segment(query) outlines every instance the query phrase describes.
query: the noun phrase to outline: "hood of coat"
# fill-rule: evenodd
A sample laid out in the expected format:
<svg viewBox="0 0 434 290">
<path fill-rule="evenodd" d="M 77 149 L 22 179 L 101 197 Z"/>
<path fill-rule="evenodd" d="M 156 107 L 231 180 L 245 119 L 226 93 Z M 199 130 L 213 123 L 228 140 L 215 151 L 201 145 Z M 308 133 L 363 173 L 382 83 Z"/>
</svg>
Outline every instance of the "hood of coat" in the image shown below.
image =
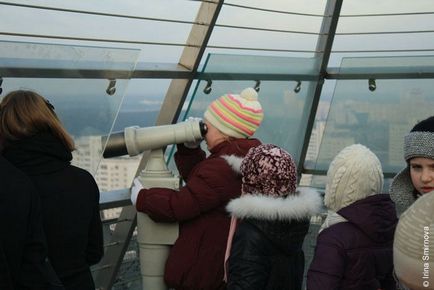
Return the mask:
<svg viewBox="0 0 434 290">
<path fill-rule="evenodd" d="M 266 193 L 244 194 L 240 197 L 229 202 L 226 208 L 231 215 L 240 219 L 252 219 L 272 221 L 281 221 L 302 220 L 314 215 L 318 214 L 323 206 L 322 198 L 318 192 L 312 189 L 306 188 L 299 188 L 296 194 L 292 194 L 286 197 L 278 197 L 269 195 Z M 243 158 L 235 155 L 223 155 L 222 157 L 231 167 L 237 174 L 241 175 L 240 169 Z"/>
<path fill-rule="evenodd" d="M 251 219 L 274 221 L 280 221 L 303 220 L 319 213 L 321 210 L 323 203 L 320 194 L 315 190 L 304 188 L 297 190 L 298 194 L 292 195 L 285 198 L 269 196 L 265 194 L 245 194 L 240 197 L 229 202 L 226 208 L 231 215 L 239 219 Z"/>
<path fill-rule="evenodd" d="M 393 239 L 395 228 L 398 220 L 396 214 L 395 205 L 388 194 L 376 194 L 355 202 L 348 206 L 336 212 L 358 228 L 373 240 L 373 241 L 381 243 Z"/>
<path fill-rule="evenodd" d="M 3 156 L 18 168 L 30 176 L 43 174 L 59 170 L 69 165 L 72 159 L 72 155 L 59 139 L 50 133 L 44 132 L 23 139 L 12 142 L 9 146 L 4 149 Z"/>
<path fill-rule="evenodd" d="M 414 203 L 416 199 L 413 193 L 415 189 L 411 180 L 409 165 L 407 167 L 400 171 L 394 178 L 390 186 L 390 190 L 389 191 L 391 199 L 394 201 L 399 216 Z"/>
</svg>

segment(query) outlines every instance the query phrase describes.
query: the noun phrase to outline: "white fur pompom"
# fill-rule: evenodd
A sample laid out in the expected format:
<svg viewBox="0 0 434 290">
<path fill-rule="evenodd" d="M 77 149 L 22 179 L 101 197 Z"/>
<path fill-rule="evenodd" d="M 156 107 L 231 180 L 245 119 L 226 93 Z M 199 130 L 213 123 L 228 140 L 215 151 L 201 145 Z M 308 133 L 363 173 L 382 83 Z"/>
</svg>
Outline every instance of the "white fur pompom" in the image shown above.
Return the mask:
<svg viewBox="0 0 434 290">
<path fill-rule="evenodd" d="M 258 99 L 258 95 L 256 91 L 252 88 L 247 88 L 243 90 L 240 95 L 241 98 L 251 101 L 257 101 Z"/>
</svg>

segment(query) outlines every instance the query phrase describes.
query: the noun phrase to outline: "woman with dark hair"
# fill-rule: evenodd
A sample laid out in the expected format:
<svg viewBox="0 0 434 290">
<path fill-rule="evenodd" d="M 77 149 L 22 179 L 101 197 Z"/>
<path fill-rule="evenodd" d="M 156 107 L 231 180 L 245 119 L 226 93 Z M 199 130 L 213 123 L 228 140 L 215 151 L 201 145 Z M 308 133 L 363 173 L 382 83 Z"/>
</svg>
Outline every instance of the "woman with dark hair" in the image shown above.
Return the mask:
<svg viewBox="0 0 434 290">
<path fill-rule="evenodd" d="M 46 99 L 34 92 L 19 90 L 11 92 L 4 97 L 0 104 L 0 134 L 2 138 L 3 156 L 29 177 L 36 188 L 41 201 L 43 224 L 48 246 L 48 256 L 59 278 L 68 290 L 94 290 L 95 288 L 89 266 L 97 263 L 103 255 L 102 227 L 99 212 L 99 190 L 92 176 L 86 171 L 70 164 L 75 143 L 63 127 L 55 112 L 53 107 Z"/>
</svg>

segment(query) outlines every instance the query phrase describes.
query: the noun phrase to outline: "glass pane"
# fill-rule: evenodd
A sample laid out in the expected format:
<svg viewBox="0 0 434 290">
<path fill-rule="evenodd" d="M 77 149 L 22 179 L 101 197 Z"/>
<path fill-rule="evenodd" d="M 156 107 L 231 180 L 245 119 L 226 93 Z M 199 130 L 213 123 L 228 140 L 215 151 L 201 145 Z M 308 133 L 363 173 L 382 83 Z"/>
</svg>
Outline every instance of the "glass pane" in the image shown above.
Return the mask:
<svg viewBox="0 0 434 290">
<path fill-rule="evenodd" d="M 254 55 L 240 55 L 218 54 L 210 54 L 207 59 L 206 65 L 203 70 L 204 73 L 229 73 L 262 74 L 285 74 L 306 75 L 317 76 L 319 73 L 319 66 L 318 64 L 319 58 L 307 58 L 285 57 L 264 56 Z M 253 86 L 254 83 L 249 86 Z"/>
<path fill-rule="evenodd" d="M 225 2 L 221 10 L 209 42 L 209 46 L 216 46 L 219 48 L 208 47 L 206 53 L 215 53 L 244 54 L 247 52 L 242 49 L 227 49 L 227 47 L 257 49 L 246 53 L 253 54 L 288 56 L 310 56 L 315 51 L 319 33 L 321 28 L 326 1 L 317 1 L 313 0 L 305 1 L 302 4 L 296 1 L 266 1 L 256 0 L 254 1 L 230 1 L 230 3 Z M 304 51 L 302 54 L 293 50 L 300 51 Z"/>
<path fill-rule="evenodd" d="M 6 68 L 12 65 L 16 67 L 27 68 L 31 70 L 48 68 L 57 70 L 60 75 L 66 68 L 72 74 L 76 74 L 78 78 L 19 78 L 9 77 L 5 78 L 2 86 L 4 95 L 13 90 L 26 89 L 35 91 L 47 98 L 55 107 L 56 112 L 69 133 L 74 137 L 77 149 L 73 153 L 73 164 L 83 168 L 96 175 L 101 156 L 101 147 L 100 136 L 109 134 L 116 117 L 129 81 L 130 72 L 134 69 L 136 60 L 139 54 L 139 50 L 125 49 L 116 49 L 104 47 L 69 46 L 38 43 L 14 42 L 0 42 L 0 67 Z M 121 70 L 126 72 L 125 78 L 111 81 L 107 79 L 82 79 L 81 71 L 89 69 L 112 70 Z M 110 92 L 110 83 L 114 89 Z"/>
<path fill-rule="evenodd" d="M 368 89 L 368 80 L 341 80 L 337 81 L 333 98 L 331 102 L 329 115 L 325 125 L 324 134 L 315 168 L 321 170 L 327 170 L 329 163 L 340 150 L 351 144 L 360 143 L 370 148 L 379 157 L 385 173 L 395 173 L 405 166 L 403 155 L 403 145 L 404 137 L 417 122 L 433 114 L 434 100 L 432 93 L 434 89 L 434 79 L 408 79 L 386 80 L 376 80 L 376 88 L 373 92 Z M 347 63 L 350 68 L 355 64 L 369 68 L 376 61 L 380 67 L 388 63 L 390 70 L 398 68 L 402 71 L 407 70 L 423 70 L 422 66 L 428 67 L 433 64 L 434 57 L 416 57 L 412 58 L 407 57 L 403 58 L 393 58 L 393 64 L 389 58 L 369 58 L 349 59 L 342 62 L 342 70 L 347 70 Z"/>
<path fill-rule="evenodd" d="M 198 9 L 201 5 L 201 1 L 193 1 L 151 0 L 109 1 L 99 2 L 82 0 L 68 1 L 47 0 L 43 1 L 28 0 L 12 1 L 10 5 L 1 5 L 0 14 L 2 21 L 2 31 L 23 36 L 19 36 L 19 41 L 30 41 L 37 39 L 25 35 L 48 36 L 42 40 L 49 43 L 71 43 L 72 40 L 75 45 L 88 45 L 107 46 L 107 41 L 114 40 L 109 45 L 123 48 L 125 47 L 141 49 L 140 61 L 151 62 L 167 62 L 176 63 L 181 55 L 182 50 L 192 26 L 189 22 L 194 22 Z M 16 40 L 18 36 L 3 35 L 1 39 Z M 35 7 L 26 7 L 13 5 L 14 2 L 37 6 Z M 179 44 L 179 46 L 157 45 L 159 43 Z M 63 37 L 78 38 L 73 40 L 61 39 Z M 94 40 L 85 42 L 83 38 Z M 55 9 L 44 9 L 44 7 L 53 8 Z M 101 13 L 110 15 L 97 15 Z M 63 8 L 70 11 L 62 11 Z"/>
<path fill-rule="evenodd" d="M 60 69 L 77 70 L 77 77 L 81 76 L 78 70 L 83 69 L 118 70 L 123 70 L 129 72 L 133 70 L 135 66 L 136 60 L 140 51 L 133 49 L 126 49 L 102 47 L 64 45 L 51 44 L 47 43 L 24 42 L 0 41 L 1 67 L 30 68 L 43 68 Z"/>
<path fill-rule="evenodd" d="M 304 139 L 304 134 L 313 96 L 313 92 L 316 82 L 308 81 L 302 81 L 300 85 L 300 92 L 296 92 L 297 81 L 261 81 L 260 85 L 259 98 L 264 111 L 264 120 L 254 136 L 264 143 L 272 143 L 285 148 L 298 161 Z M 296 71 L 300 73 L 313 74 L 316 60 L 309 58 L 296 58 L 218 55 L 209 55 L 204 73 L 218 72 L 257 73 L 288 73 Z M 205 94 L 203 90 L 208 82 L 202 80 L 195 89 L 190 105 L 185 116 L 202 116 L 207 107 L 213 100 L 226 93 L 234 93 L 239 94 L 244 88 L 255 86 L 255 81 L 213 81 L 211 94 Z M 234 66 L 235 58 L 238 65 Z"/>
<path fill-rule="evenodd" d="M 409 1 L 381 0 L 383 1 L 371 0 L 363 1 L 343 1 L 342 7 L 333 46 L 333 51 L 328 65 L 335 67 L 340 65 L 342 58 L 353 57 L 396 56 L 410 56 L 432 54 L 432 49 L 434 46 L 434 39 L 431 32 L 434 27 L 434 14 L 430 13 L 434 8 L 434 1 L 427 0 Z M 365 34 L 367 33 L 378 33 L 376 34 Z M 359 52 L 361 51 L 372 51 L 370 52 Z M 344 53 L 339 53 L 342 51 L 347 51 Z M 394 15 L 389 14 L 399 13 Z"/>
<path fill-rule="evenodd" d="M 113 127 L 113 132 L 124 131 L 125 127 L 136 126 L 143 127 L 154 126 L 161 107 L 162 102 L 165 96 L 170 80 L 165 79 L 161 80 L 147 79 L 132 79 L 129 83 L 124 99 Z M 97 177 L 99 186 L 101 191 L 108 191 L 126 188 L 130 187 L 141 159 L 142 155 L 141 154 L 132 157 L 128 156 L 121 156 L 109 158 L 103 158 L 100 164 Z"/>
<path fill-rule="evenodd" d="M 350 73 L 354 74 L 359 73 L 429 73 L 434 73 L 434 56 L 413 56 L 409 57 L 382 57 L 360 58 L 343 58 L 339 73 Z"/>
</svg>

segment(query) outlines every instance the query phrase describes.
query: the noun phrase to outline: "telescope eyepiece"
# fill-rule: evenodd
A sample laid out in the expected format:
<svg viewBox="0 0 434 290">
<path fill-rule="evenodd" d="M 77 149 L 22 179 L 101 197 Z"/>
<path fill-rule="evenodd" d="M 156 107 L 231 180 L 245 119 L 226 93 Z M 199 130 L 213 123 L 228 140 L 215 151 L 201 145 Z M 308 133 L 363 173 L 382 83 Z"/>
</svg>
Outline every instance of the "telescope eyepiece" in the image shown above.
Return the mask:
<svg viewBox="0 0 434 290">
<path fill-rule="evenodd" d="M 200 128 L 200 132 L 203 138 L 204 136 L 205 138 L 206 133 L 207 135 L 208 129 L 208 128 L 206 124 L 202 121 L 201 120 L 199 124 Z"/>
</svg>

